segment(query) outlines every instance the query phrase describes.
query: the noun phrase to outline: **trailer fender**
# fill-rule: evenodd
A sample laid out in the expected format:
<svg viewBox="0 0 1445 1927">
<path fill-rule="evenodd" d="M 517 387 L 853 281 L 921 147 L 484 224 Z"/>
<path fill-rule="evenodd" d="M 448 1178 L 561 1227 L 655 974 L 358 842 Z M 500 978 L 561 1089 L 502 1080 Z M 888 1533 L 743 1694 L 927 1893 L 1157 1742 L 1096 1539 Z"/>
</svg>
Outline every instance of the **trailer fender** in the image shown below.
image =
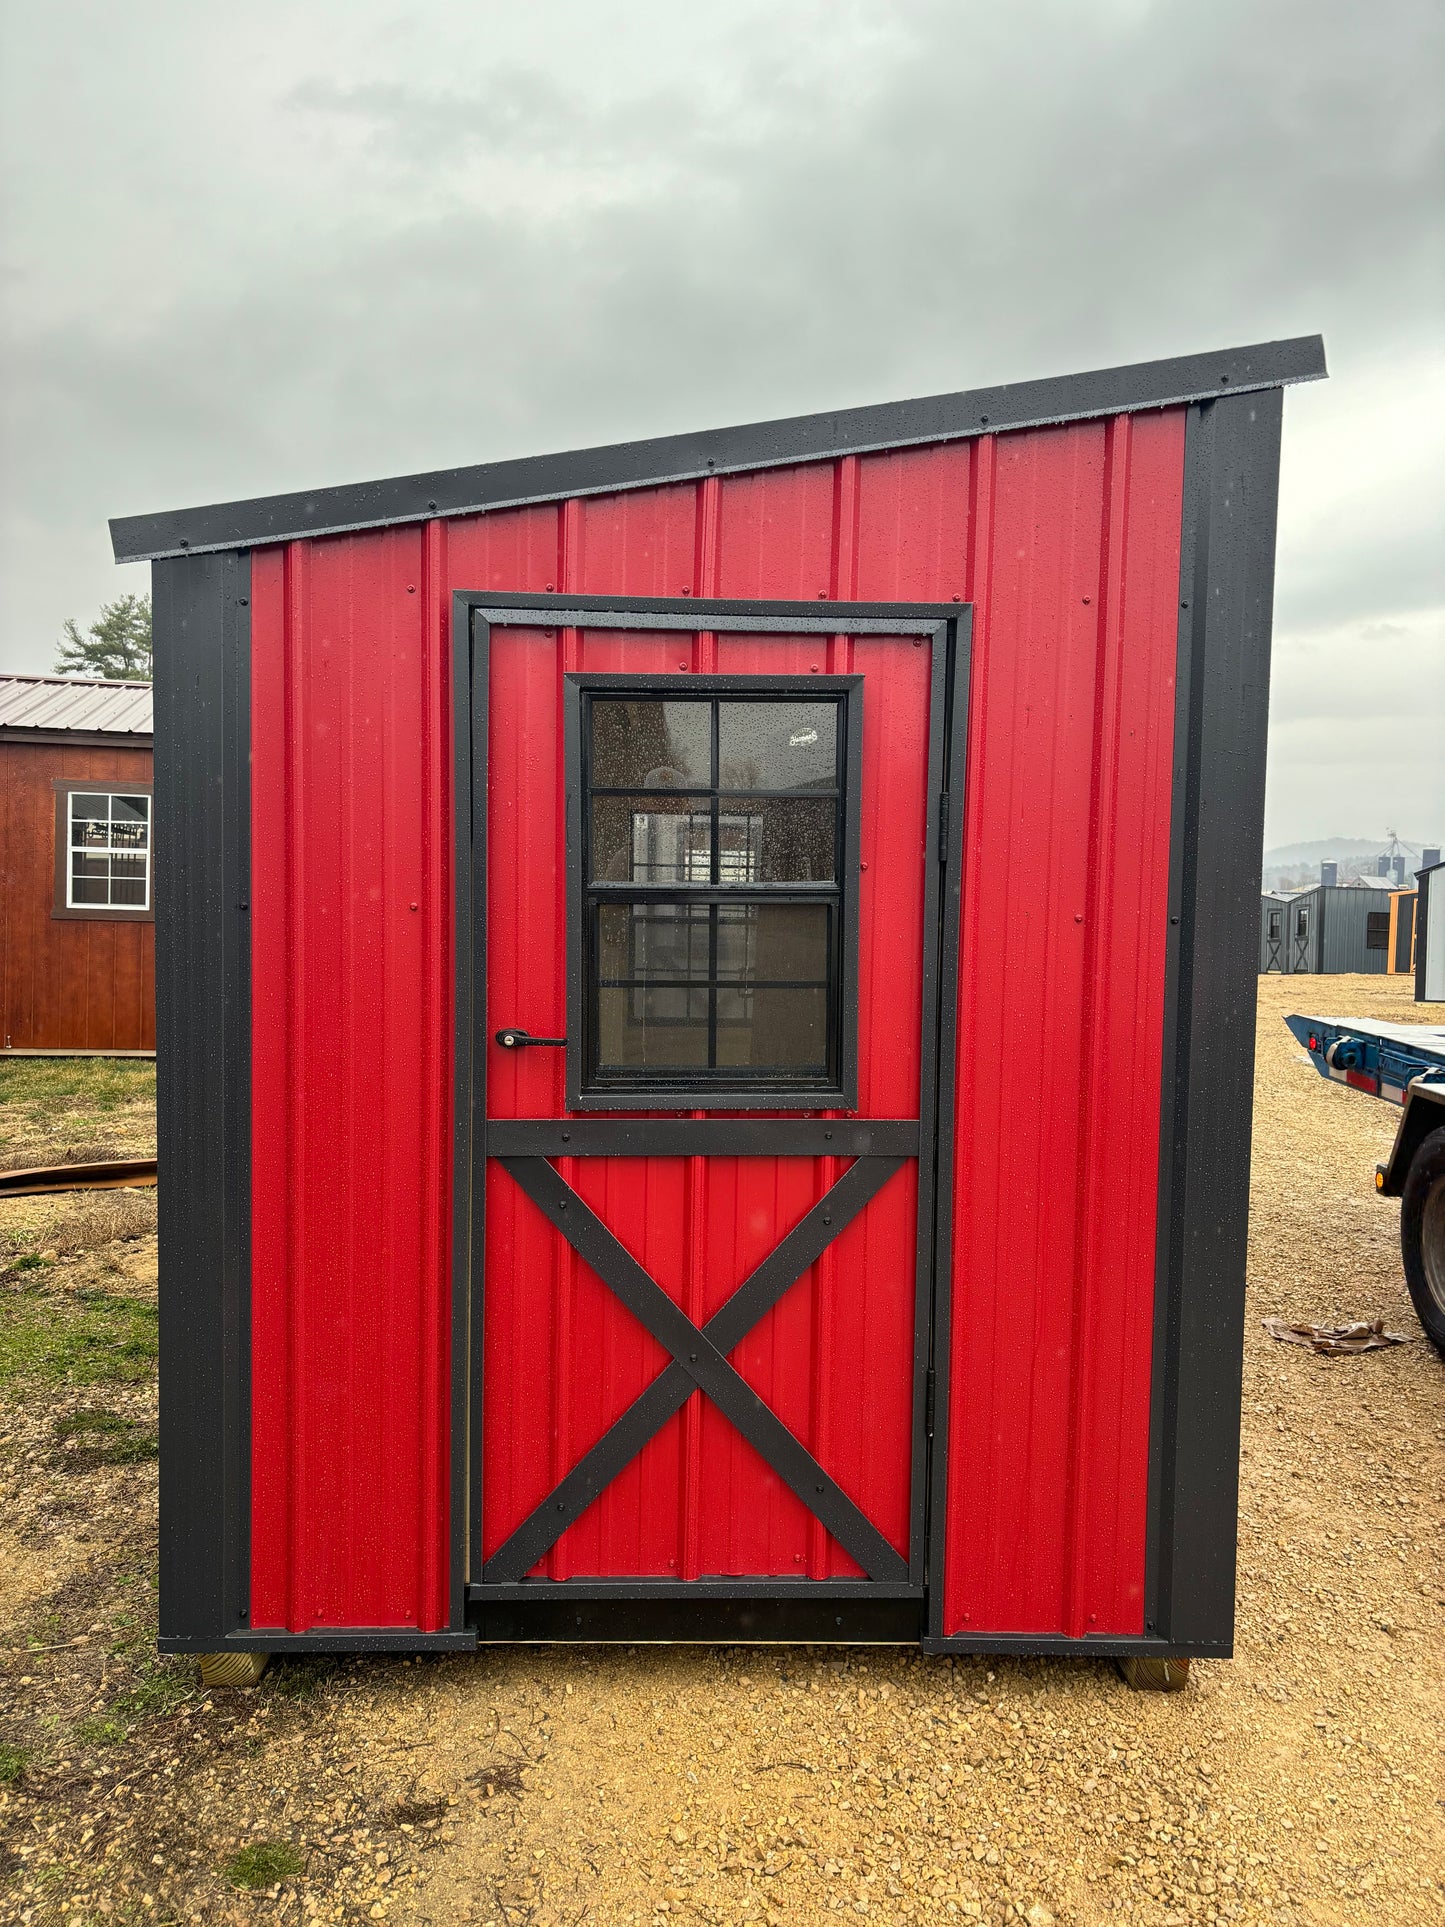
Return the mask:
<svg viewBox="0 0 1445 1927">
<path fill-rule="evenodd" d="M 1445 1082 L 1425 1073 L 1413 1080 L 1406 1090 L 1402 1115 L 1395 1141 L 1388 1162 L 1376 1168 L 1376 1189 L 1381 1196 L 1402 1196 L 1409 1169 L 1419 1145 L 1430 1132 L 1445 1123 Z"/>
</svg>

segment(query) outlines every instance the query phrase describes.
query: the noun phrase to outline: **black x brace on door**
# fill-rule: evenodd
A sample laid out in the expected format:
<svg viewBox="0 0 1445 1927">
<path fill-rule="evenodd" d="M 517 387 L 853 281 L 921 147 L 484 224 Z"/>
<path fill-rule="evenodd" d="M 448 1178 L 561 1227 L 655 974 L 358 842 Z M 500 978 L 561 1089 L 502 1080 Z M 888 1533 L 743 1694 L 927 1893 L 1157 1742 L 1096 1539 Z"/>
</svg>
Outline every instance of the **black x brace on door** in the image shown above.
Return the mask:
<svg viewBox="0 0 1445 1927">
<path fill-rule="evenodd" d="M 731 602 L 463 594 L 455 609 L 458 807 L 458 890 L 459 1078 L 456 1227 L 455 1364 L 465 1377 L 468 1418 L 463 1449 L 454 1453 L 454 1519 L 466 1532 L 467 1597 L 475 1609 L 534 1602 L 632 1600 L 645 1617 L 646 1600 L 777 1600 L 785 1638 L 790 1601 L 892 1600 L 911 1613 L 925 1589 L 931 1312 L 940 1274 L 935 1234 L 941 964 L 938 946 L 946 892 L 958 893 L 971 610 L 965 605 Z M 491 631 L 498 626 L 544 630 L 614 628 L 770 635 L 913 635 L 931 646 L 925 851 L 923 999 L 918 1118 L 863 1118 L 834 1110 L 803 1116 L 805 1092 L 750 1095 L 748 1116 L 697 1116 L 710 1105 L 705 1091 L 658 1098 L 648 1108 L 692 1108 L 694 1115 L 489 1118 L 485 1069 L 496 1019 L 511 1023 L 515 1013 L 488 1011 L 486 990 L 488 665 Z M 481 1444 L 486 1167 L 497 1162 L 593 1272 L 670 1356 L 668 1364 L 494 1551 L 483 1559 Z M 729 1360 L 732 1352 L 907 1162 L 918 1162 L 909 1548 L 903 1557 Z M 527 1578 L 547 1552 L 697 1391 L 712 1402 L 867 1576 L 861 1579 L 819 1580 L 771 1575 L 549 1579 Z M 552 1160 L 607 1157 L 790 1157 L 850 1159 L 847 1168 L 709 1319 L 696 1325 L 561 1175 Z M 576 853 L 569 848 L 567 919 L 577 915 Z M 856 892 L 857 850 L 843 874 L 845 892 Z M 856 1026 L 857 974 L 844 987 Z M 569 988 L 569 1040 L 576 1021 L 576 981 Z M 811 1622 L 797 1617 L 794 1636 L 807 1636 Z"/>
</svg>

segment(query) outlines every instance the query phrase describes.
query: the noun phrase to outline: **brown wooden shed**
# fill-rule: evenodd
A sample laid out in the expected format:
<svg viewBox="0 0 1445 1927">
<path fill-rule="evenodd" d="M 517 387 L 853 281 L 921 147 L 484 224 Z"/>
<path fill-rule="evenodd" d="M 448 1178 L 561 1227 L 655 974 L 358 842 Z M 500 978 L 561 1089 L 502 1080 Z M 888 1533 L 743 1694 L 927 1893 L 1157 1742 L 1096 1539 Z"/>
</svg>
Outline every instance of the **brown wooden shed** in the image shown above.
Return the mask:
<svg viewBox="0 0 1445 1927">
<path fill-rule="evenodd" d="M 60 1053 L 155 1054 L 154 885 L 152 839 L 152 695 L 149 683 L 27 676 L 0 676 L 0 987 L 3 991 L 3 1051 L 8 1054 Z"/>
</svg>

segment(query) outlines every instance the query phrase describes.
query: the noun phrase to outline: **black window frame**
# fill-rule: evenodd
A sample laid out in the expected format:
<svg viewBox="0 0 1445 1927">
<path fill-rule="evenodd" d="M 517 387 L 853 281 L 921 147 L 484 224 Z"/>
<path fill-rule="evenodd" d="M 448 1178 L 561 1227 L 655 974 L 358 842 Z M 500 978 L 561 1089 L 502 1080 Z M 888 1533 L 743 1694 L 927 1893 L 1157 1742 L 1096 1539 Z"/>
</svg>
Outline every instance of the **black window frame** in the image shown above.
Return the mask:
<svg viewBox="0 0 1445 1927">
<path fill-rule="evenodd" d="M 852 1110 L 858 1102 L 858 873 L 861 830 L 863 675 L 742 675 L 683 671 L 673 674 L 567 672 L 563 678 L 566 780 L 567 1004 L 566 1101 L 568 1110 Z M 590 879 L 590 709 L 595 698 L 714 700 L 731 696 L 781 701 L 831 699 L 839 704 L 835 884 L 594 885 Z M 717 1068 L 678 1067 L 677 1072 L 605 1077 L 597 1069 L 595 905 L 603 899 L 713 902 L 822 901 L 836 905 L 831 932 L 828 988 L 829 1074 L 819 1079 L 729 1075 Z"/>
</svg>

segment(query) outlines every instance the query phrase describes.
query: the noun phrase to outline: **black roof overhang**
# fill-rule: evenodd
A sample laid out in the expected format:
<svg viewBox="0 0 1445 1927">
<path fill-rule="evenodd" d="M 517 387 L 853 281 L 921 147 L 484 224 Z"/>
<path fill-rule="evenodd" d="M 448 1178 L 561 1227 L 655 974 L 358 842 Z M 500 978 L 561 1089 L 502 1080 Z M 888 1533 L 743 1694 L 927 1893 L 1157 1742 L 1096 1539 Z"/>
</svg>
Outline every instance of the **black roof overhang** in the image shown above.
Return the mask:
<svg viewBox="0 0 1445 1927">
<path fill-rule="evenodd" d="M 180 510 L 111 519 L 115 560 L 130 561 L 255 546 L 745 471 L 1181 404 L 1323 378 L 1327 372 L 1322 338 L 1317 335 L 1072 375 L 773 421 Z"/>
</svg>

